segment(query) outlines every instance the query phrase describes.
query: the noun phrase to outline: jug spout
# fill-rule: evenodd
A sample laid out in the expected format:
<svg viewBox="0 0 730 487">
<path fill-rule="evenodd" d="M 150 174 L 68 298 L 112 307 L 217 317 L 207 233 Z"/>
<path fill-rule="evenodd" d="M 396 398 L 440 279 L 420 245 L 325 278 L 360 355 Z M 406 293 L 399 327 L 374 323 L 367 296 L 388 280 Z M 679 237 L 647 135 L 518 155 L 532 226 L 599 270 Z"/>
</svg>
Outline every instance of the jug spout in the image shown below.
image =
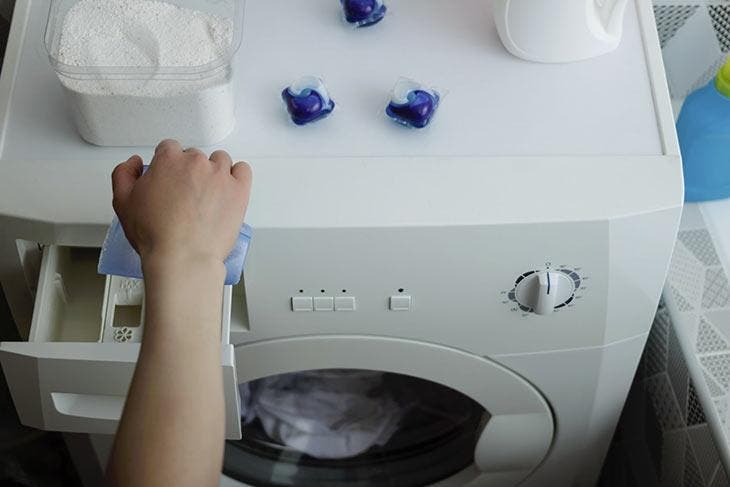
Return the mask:
<svg viewBox="0 0 730 487">
<path fill-rule="evenodd" d="M 625 11 L 628 0 L 493 0 L 494 17 L 501 40 L 509 52 L 526 60 L 551 63 L 570 62 L 592 58 L 615 50 L 621 41 Z"/>
</svg>

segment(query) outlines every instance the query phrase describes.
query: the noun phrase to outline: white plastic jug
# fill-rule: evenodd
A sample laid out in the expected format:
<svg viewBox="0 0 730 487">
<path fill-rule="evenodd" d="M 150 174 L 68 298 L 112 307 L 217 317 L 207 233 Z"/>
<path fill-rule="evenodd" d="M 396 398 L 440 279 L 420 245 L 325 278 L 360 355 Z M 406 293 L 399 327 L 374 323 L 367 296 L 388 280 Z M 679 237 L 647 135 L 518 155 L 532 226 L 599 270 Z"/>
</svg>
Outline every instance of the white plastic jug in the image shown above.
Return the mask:
<svg viewBox="0 0 730 487">
<path fill-rule="evenodd" d="M 494 15 L 500 37 L 507 50 L 516 56 L 531 61 L 552 63 L 577 61 L 592 58 L 612 51 L 617 48 L 621 40 L 624 16 L 627 0 L 493 0 Z"/>
</svg>

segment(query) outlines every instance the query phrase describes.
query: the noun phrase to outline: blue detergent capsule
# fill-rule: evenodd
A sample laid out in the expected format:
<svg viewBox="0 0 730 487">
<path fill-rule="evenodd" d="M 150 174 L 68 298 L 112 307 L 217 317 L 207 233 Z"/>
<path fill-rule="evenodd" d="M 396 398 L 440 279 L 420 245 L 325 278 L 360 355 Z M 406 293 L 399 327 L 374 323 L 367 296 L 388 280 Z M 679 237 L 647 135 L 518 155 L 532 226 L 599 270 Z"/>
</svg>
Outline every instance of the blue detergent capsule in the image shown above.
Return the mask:
<svg viewBox="0 0 730 487">
<path fill-rule="evenodd" d="M 373 25 L 381 21 L 385 16 L 387 9 L 382 0 L 340 0 L 343 7 L 346 21 L 359 27 L 365 27 Z"/>
<path fill-rule="evenodd" d="M 392 92 L 392 97 L 390 102 L 386 109 L 387 115 L 396 122 L 403 125 L 414 128 L 424 128 L 429 124 L 439 105 L 440 101 L 440 96 L 438 92 L 424 87 L 420 84 L 411 80 L 402 79 L 398 81 Z"/>
<path fill-rule="evenodd" d="M 282 97 L 293 122 L 298 125 L 305 125 L 322 119 L 328 116 L 335 108 L 335 103 L 330 97 L 324 83 L 320 78 L 313 76 L 306 76 L 301 78 L 288 87 L 283 90 Z"/>
</svg>

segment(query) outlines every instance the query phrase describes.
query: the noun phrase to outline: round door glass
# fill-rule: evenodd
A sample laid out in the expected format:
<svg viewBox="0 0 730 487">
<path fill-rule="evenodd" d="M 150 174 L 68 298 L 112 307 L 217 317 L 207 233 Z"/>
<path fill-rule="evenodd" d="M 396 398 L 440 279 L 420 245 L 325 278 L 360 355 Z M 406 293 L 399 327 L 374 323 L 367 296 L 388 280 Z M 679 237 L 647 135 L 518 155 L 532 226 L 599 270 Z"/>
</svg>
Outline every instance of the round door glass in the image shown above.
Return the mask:
<svg viewBox="0 0 730 487">
<path fill-rule="evenodd" d="M 448 387 L 421 379 L 403 375 L 373 371 L 330 369 L 272 376 L 241 385 L 243 438 L 226 444 L 224 472 L 230 477 L 252 486 L 395 486 L 402 487 L 427 485 L 449 477 L 472 464 L 475 446 L 484 425 L 489 417 L 484 408 L 468 397 Z"/>
</svg>

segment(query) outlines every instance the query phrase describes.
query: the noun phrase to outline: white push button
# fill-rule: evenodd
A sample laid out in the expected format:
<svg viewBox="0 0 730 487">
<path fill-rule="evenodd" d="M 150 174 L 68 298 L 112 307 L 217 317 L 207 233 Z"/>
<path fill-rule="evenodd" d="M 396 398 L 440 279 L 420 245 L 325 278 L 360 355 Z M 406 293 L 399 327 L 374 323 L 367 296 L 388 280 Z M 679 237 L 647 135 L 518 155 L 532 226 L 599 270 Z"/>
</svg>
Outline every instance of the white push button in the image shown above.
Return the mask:
<svg viewBox="0 0 730 487">
<path fill-rule="evenodd" d="M 347 297 L 335 297 L 335 311 L 356 311 L 356 301 L 355 297 L 345 296 Z"/>
<path fill-rule="evenodd" d="M 411 296 L 401 295 L 396 296 L 390 296 L 390 311 L 410 311 L 412 302 Z"/>
<path fill-rule="evenodd" d="M 291 300 L 292 311 L 297 312 L 304 312 L 313 310 L 313 301 L 312 297 L 307 297 L 300 296 L 296 297 L 292 297 Z"/>
<path fill-rule="evenodd" d="M 334 297 L 316 297 L 313 299 L 314 303 L 314 311 L 334 311 Z"/>
</svg>

